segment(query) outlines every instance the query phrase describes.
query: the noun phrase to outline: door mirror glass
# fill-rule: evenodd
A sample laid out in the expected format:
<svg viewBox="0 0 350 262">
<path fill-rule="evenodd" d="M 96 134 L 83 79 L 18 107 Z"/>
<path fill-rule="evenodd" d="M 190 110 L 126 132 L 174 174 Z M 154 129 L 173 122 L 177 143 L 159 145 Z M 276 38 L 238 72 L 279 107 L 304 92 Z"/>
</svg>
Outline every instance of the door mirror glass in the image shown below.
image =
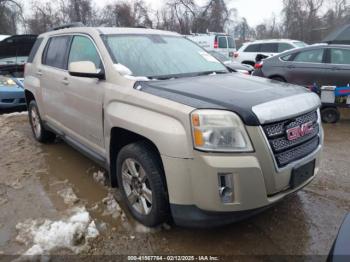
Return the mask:
<svg viewBox="0 0 350 262">
<path fill-rule="evenodd" d="M 99 70 L 97 70 L 95 65 L 93 62 L 89 61 L 78 61 L 76 62 L 71 62 L 69 65 L 69 74 L 73 76 L 81 77 L 96 78 L 100 79 L 104 79 L 104 75 L 99 68 Z"/>
</svg>

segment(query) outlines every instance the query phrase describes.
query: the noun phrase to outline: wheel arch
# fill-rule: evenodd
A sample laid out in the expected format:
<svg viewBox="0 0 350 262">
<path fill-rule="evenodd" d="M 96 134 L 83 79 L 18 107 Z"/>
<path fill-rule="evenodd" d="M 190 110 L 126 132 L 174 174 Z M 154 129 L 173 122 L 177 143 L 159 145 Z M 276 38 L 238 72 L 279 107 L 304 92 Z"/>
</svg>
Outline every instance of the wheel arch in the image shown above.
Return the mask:
<svg viewBox="0 0 350 262">
<path fill-rule="evenodd" d="M 116 160 L 121 149 L 125 146 L 129 144 L 141 141 L 145 141 L 159 157 L 159 162 L 164 173 L 164 168 L 160 152 L 158 148 L 154 142 L 144 136 L 141 135 L 121 127 L 112 127 L 110 135 L 109 155 L 110 163 L 110 183 L 112 187 L 118 187 L 118 184 L 116 174 Z M 164 177 L 166 183 L 166 178 L 164 175 Z"/>
<path fill-rule="evenodd" d="M 285 77 L 278 74 L 273 74 L 275 75 L 272 75 L 268 77 L 270 79 L 279 78 L 283 79 L 286 83 L 287 81 Z"/>
<path fill-rule="evenodd" d="M 25 93 L 25 97 L 27 108 L 29 107 L 29 103 L 33 100 L 36 101 L 34 94 L 30 91 L 26 89 L 24 92 Z"/>
</svg>

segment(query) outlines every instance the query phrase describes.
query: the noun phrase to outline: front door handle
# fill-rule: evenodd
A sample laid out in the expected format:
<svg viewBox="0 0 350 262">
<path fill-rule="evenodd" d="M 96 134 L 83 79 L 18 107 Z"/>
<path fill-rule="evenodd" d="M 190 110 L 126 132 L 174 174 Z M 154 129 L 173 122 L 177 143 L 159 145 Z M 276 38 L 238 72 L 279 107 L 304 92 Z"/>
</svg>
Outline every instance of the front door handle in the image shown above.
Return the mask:
<svg viewBox="0 0 350 262">
<path fill-rule="evenodd" d="M 69 83 L 68 78 L 64 78 L 62 81 L 62 82 L 64 85 L 68 85 Z"/>
<path fill-rule="evenodd" d="M 36 72 L 37 76 L 42 76 L 43 74 L 41 70 L 39 70 Z"/>
</svg>

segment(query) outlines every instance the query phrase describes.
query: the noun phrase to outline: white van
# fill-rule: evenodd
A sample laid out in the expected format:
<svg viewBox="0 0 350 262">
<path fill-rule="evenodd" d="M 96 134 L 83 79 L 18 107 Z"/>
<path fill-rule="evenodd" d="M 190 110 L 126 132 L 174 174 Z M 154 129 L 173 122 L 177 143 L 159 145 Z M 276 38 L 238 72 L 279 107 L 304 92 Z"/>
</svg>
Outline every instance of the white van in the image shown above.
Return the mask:
<svg viewBox="0 0 350 262">
<path fill-rule="evenodd" d="M 208 51 L 212 51 L 214 50 L 228 57 L 233 58 L 234 53 L 236 50 L 236 45 L 233 37 L 225 33 L 219 33 L 209 32 L 205 34 L 195 34 L 187 35 L 186 37 L 199 45 Z"/>
</svg>

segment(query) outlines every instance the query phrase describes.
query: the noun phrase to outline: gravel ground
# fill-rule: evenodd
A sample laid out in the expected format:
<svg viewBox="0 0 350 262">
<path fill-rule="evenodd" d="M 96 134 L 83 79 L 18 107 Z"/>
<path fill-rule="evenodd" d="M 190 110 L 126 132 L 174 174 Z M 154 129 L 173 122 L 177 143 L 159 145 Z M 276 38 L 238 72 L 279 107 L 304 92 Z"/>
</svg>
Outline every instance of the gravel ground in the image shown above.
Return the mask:
<svg viewBox="0 0 350 262">
<path fill-rule="evenodd" d="M 59 260 L 65 255 L 77 254 L 86 255 L 209 255 L 217 256 L 238 255 L 260 256 L 265 255 L 318 255 L 318 260 L 323 261 L 330 249 L 344 216 L 350 209 L 350 173 L 349 169 L 350 127 L 350 115 L 345 115 L 339 124 L 325 126 L 325 146 L 321 170 L 316 179 L 302 191 L 267 211 L 245 221 L 222 228 L 205 230 L 187 229 L 167 225 L 154 229 L 144 227 L 133 220 L 114 198 L 118 194 L 104 186 L 104 170 L 59 140 L 50 145 L 41 145 L 33 139 L 27 118 L 27 113 L 0 114 L 0 255 L 0 259 L 12 260 L 14 255 L 30 254 L 39 255 L 62 255 L 50 258 Z M 85 256 L 86 261 L 98 257 Z M 46 245 L 44 239 L 51 243 Z"/>
</svg>

